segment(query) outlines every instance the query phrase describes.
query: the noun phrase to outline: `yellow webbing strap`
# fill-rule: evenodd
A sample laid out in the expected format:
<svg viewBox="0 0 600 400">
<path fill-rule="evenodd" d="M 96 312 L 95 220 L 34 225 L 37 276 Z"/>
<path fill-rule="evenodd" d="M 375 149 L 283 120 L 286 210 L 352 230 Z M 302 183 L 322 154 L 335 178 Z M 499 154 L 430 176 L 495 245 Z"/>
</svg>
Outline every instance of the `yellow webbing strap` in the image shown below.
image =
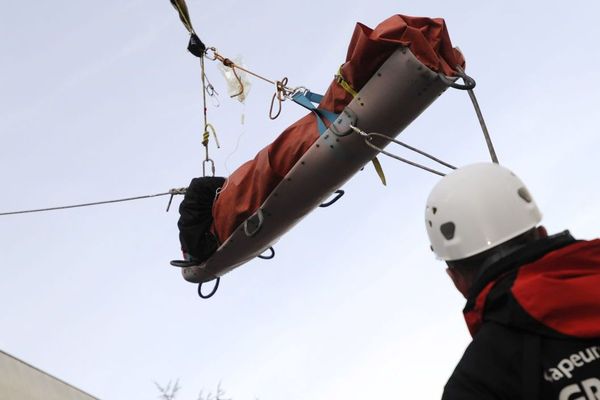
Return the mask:
<svg viewBox="0 0 600 400">
<path fill-rule="evenodd" d="M 354 97 L 358 97 L 358 92 L 345 80 L 342 74 L 342 69 L 341 71 L 342 66 L 340 66 L 339 70 L 338 68 L 338 73 L 335 75 L 336 81 L 340 86 Z"/>
<path fill-rule="evenodd" d="M 335 74 L 336 81 L 346 92 L 350 93 L 354 98 L 358 96 L 358 92 L 350 85 L 348 81 L 345 80 L 342 74 L 342 67 L 341 65 L 336 76 Z M 384 172 L 381 164 L 379 160 L 375 157 L 372 161 L 374 167 L 383 185 L 386 186 L 386 180 Z"/>
<path fill-rule="evenodd" d="M 386 178 L 380 162 L 376 156 L 372 161 L 372 163 L 383 185 L 386 186 Z"/>
</svg>

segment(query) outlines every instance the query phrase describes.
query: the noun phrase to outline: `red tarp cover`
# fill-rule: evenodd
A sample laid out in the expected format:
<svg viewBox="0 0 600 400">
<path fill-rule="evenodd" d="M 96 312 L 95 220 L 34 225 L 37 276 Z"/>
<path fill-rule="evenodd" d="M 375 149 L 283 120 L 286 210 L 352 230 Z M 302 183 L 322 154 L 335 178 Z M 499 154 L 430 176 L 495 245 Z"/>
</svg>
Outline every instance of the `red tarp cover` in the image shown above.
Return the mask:
<svg viewBox="0 0 600 400">
<path fill-rule="evenodd" d="M 455 75 L 453 68 L 458 65 L 464 68 L 464 60 L 459 51 L 453 48 L 443 19 L 394 15 L 381 23 L 373 30 L 362 24 L 357 24 L 349 46 L 346 61 L 342 68 L 342 76 L 358 92 L 391 54 L 400 46 L 408 47 L 417 58 L 430 69 L 451 76 Z M 319 137 L 315 116 L 311 112 L 283 131 L 275 141 L 260 151 L 254 159 L 245 163 L 230 175 L 224 188 L 213 205 L 213 230 L 222 244 L 238 226 L 255 212 L 294 165 Z M 352 99 L 351 95 L 334 80 L 330 85 L 319 107 L 337 113 L 341 112 Z"/>
</svg>

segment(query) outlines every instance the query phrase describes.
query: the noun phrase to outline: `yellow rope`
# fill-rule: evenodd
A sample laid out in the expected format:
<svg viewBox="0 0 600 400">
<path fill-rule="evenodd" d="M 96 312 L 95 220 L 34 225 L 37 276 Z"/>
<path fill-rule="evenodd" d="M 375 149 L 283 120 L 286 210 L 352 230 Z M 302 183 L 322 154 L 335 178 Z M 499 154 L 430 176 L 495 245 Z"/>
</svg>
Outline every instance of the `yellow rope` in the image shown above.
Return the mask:
<svg viewBox="0 0 600 400">
<path fill-rule="evenodd" d="M 209 129 L 212 134 L 215 140 L 216 146 L 218 148 L 220 148 L 220 146 L 216 131 L 216 130 L 212 124 L 208 123 L 207 122 L 205 129 L 204 136 L 203 134 L 203 139 L 207 141 L 208 142 L 209 133 Z M 204 140 L 203 143 L 204 145 Z"/>
</svg>

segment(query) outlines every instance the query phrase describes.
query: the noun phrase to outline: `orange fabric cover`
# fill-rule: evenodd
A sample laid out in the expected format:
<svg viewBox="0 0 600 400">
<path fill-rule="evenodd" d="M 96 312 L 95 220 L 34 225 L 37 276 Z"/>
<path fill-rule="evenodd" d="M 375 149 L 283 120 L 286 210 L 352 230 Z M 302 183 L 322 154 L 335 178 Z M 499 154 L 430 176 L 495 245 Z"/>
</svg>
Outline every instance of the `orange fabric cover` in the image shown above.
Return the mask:
<svg viewBox="0 0 600 400">
<path fill-rule="evenodd" d="M 460 52 L 453 48 L 443 19 L 439 18 L 410 17 L 401 15 L 394 15 L 381 23 L 373 30 L 362 24 L 357 24 L 348 49 L 346 60 L 342 68 L 342 75 L 356 91 L 360 90 L 387 58 L 400 46 L 408 47 L 421 62 L 434 71 L 441 72 L 448 76 L 454 76 L 453 67 L 459 65 L 464 68 L 464 60 Z M 260 151 L 253 160 L 247 162 L 231 174 L 213 206 L 213 231 L 221 242 L 225 241 L 238 226 L 258 209 L 272 191 L 319 136 L 315 115 L 310 113 L 286 129 L 275 141 Z M 334 80 L 330 85 L 319 107 L 337 113 L 341 112 L 352 99 L 351 95 L 347 92 Z"/>
</svg>

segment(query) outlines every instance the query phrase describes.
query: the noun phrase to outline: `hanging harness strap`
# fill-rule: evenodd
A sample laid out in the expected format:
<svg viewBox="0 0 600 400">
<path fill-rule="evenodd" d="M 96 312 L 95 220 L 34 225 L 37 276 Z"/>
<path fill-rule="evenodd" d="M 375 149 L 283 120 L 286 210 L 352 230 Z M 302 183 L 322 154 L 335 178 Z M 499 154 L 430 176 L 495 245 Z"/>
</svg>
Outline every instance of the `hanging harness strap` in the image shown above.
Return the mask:
<svg viewBox="0 0 600 400">
<path fill-rule="evenodd" d="M 188 46 L 188 50 L 194 55 L 199 58 L 203 57 L 206 50 L 206 46 L 205 45 L 196 34 L 191 22 L 187 6 L 184 0 L 170 0 L 171 3 L 177 11 L 182 22 L 187 31 L 190 33 L 190 40 Z"/>
<path fill-rule="evenodd" d="M 317 118 L 318 129 L 321 136 L 327 129 L 324 119 L 325 119 L 332 123 L 337 119 L 338 115 L 330 111 L 316 107 L 313 103 L 319 104 L 323 98 L 323 96 L 309 91 L 308 90 L 304 92 L 298 92 L 292 95 L 291 99 L 296 103 L 314 113 Z"/>
</svg>

